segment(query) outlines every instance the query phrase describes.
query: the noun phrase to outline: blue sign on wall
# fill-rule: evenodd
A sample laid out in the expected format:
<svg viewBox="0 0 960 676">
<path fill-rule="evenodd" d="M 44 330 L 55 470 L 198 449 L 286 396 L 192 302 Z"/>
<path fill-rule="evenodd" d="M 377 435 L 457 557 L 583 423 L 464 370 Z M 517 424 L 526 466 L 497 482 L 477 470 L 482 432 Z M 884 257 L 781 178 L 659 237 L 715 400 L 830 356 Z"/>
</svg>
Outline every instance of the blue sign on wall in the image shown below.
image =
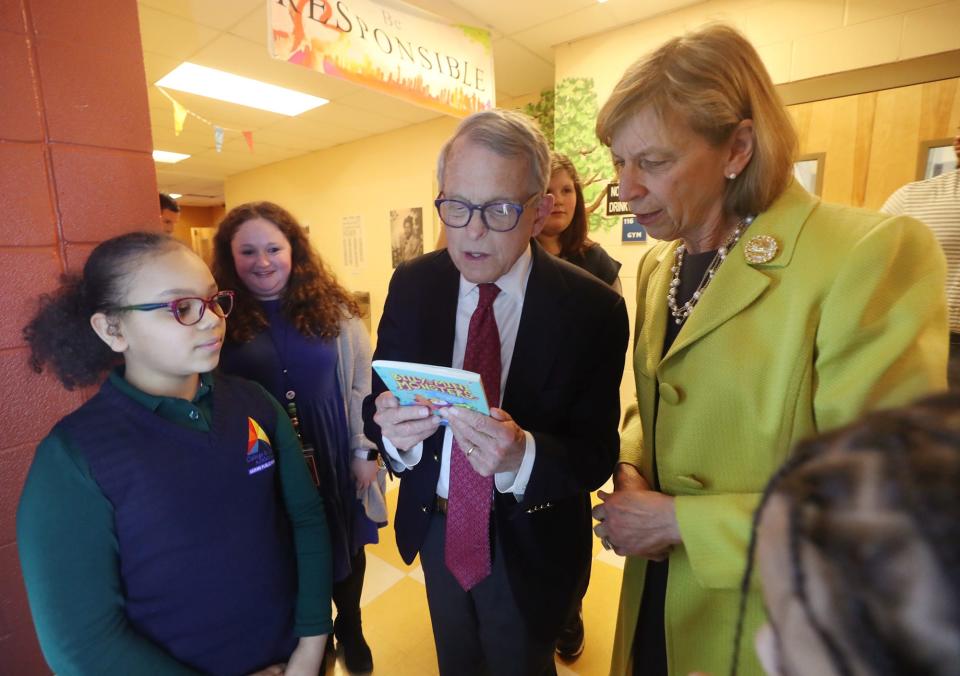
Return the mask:
<svg viewBox="0 0 960 676">
<path fill-rule="evenodd" d="M 636 218 L 632 216 L 622 218 L 622 242 L 644 242 L 647 238 L 647 234 L 645 228 L 636 222 Z"/>
</svg>

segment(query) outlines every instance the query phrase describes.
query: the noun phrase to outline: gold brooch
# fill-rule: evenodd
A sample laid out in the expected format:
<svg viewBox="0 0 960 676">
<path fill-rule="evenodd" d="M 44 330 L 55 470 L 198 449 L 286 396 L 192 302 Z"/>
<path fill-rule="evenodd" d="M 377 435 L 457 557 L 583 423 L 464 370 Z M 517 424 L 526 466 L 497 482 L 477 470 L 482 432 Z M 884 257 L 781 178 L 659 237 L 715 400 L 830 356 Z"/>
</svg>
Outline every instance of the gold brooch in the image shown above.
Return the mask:
<svg viewBox="0 0 960 676">
<path fill-rule="evenodd" d="M 744 248 L 744 255 L 747 261 L 752 264 L 763 264 L 768 263 L 775 258 L 779 251 L 779 245 L 776 239 L 769 235 L 758 235 L 749 239 Z"/>
</svg>

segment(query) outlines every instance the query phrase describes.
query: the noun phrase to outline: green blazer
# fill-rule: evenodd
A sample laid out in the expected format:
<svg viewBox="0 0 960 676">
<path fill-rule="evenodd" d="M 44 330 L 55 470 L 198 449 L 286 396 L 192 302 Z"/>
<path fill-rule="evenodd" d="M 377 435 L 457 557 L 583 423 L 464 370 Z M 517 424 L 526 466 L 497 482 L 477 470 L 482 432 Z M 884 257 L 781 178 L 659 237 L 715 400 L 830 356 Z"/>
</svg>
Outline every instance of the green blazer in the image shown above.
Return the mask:
<svg viewBox="0 0 960 676">
<path fill-rule="evenodd" d="M 662 242 L 650 248 L 639 263 L 634 361 L 638 406 L 628 413 L 622 437 L 620 461 L 635 465 L 649 481 L 652 471 L 651 449 L 655 442 L 661 490 L 673 497 L 683 542 L 670 556 L 665 612 L 666 652 L 671 676 L 699 670 L 721 675 L 729 671 L 751 518 L 765 484 L 799 440 L 851 422 L 867 410 L 901 405 L 919 396 L 945 388 L 948 345 L 944 256 L 930 231 L 916 220 L 819 202 L 794 182 L 748 229 L 722 265 L 666 355 L 661 359 L 668 311 L 666 301 L 677 242 Z M 611 674 L 629 674 L 631 651 L 644 580 L 645 560 L 629 556 L 625 564 Z M 742 647 L 742 674 L 763 674 L 753 650 L 753 636 L 764 617 L 758 588 L 750 594 Z M 775 237 L 779 253 L 766 264 L 749 264 L 744 257 L 744 244 L 761 233 Z M 656 390 L 661 400 L 653 430 Z"/>
</svg>

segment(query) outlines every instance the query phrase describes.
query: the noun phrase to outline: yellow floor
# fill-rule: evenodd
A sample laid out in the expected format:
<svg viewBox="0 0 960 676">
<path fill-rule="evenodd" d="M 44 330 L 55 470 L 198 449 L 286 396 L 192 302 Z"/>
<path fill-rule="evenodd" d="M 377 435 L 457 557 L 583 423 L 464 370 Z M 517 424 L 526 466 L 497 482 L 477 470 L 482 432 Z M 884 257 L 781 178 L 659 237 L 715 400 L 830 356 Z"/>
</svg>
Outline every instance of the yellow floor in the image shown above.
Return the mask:
<svg viewBox="0 0 960 676">
<path fill-rule="evenodd" d="M 373 652 L 376 673 L 385 676 L 429 676 L 438 674 L 422 572 L 418 564 L 407 566 L 398 555 L 392 524 L 380 530 L 381 543 L 366 547 L 367 568 L 362 600 L 364 634 Z M 557 669 L 561 676 L 604 676 L 608 673 L 623 561 L 611 552 L 605 552 L 595 538 L 594 559 L 591 579 L 583 608 L 586 636 L 585 651 L 574 663 L 566 664 L 558 660 Z M 387 495 L 391 518 L 396 506 L 397 483 L 390 483 Z M 349 674 L 339 657 L 331 674 L 338 676 Z"/>
</svg>

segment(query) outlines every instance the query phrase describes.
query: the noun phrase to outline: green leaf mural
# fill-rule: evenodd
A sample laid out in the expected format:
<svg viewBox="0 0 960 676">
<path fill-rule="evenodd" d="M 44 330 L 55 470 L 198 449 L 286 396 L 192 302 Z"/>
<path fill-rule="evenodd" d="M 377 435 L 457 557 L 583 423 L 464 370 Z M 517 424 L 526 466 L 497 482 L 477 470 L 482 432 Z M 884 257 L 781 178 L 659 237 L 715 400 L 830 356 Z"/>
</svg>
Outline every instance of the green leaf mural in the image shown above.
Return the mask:
<svg viewBox="0 0 960 676">
<path fill-rule="evenodd" d="M 554 140 L 555 94 L 553 89 L 546 89 L 540 92 L 540 97 L 537 102 L 524 105 L 521 112 L 522 112 L 535 119 L 546 137 L 551 148 L 554 148 Z"/>
<path fill-rule="evenodd" d="M 619 223 L 619 218 L 604 216 L 605 206 L 603 199 L 607 184 L 615 179 L 608 149 L 600 143 L 595 134 L 595 125 L 599 109 L 593 78 L 565 78 L 556 85 L 554 108 L 554 146 L 556 150 L 569 156 L 577 169 L 584 187 L 584 196 L 588 211 L 589 229 L 594 232 L 601 229 L 608 231 Z"/>
</svg>

